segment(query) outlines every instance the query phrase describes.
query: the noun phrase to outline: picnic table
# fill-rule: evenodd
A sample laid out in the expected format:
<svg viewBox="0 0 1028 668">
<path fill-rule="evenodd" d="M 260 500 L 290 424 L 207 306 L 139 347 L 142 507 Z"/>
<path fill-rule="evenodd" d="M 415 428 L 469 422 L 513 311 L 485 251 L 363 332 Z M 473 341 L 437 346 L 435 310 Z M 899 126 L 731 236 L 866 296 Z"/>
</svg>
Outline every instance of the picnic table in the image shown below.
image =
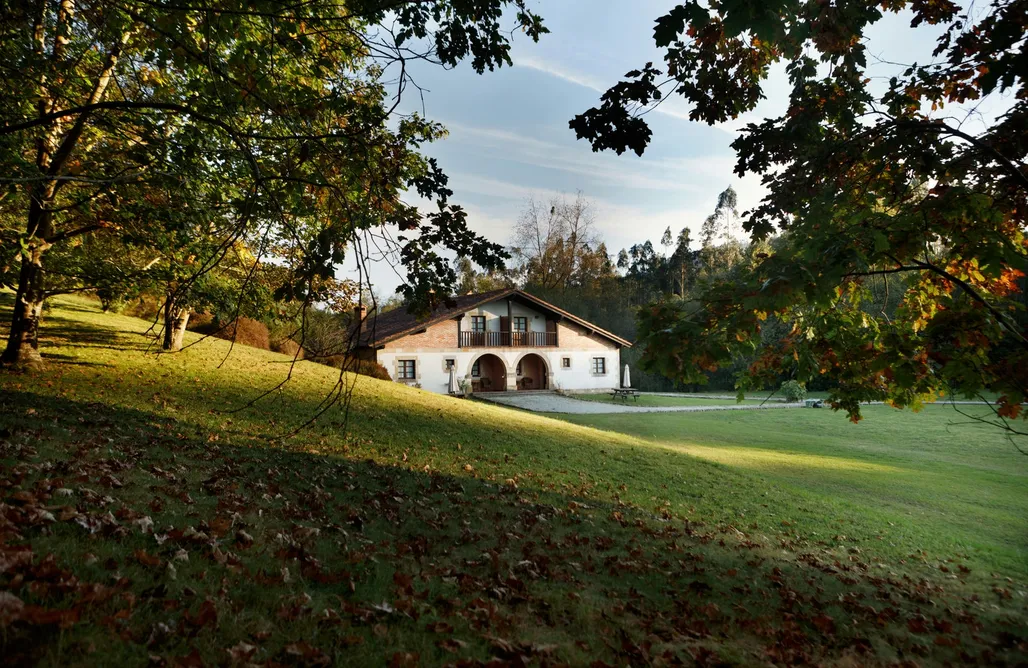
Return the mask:
<svg viewBox="0 0 1028 668">
<path fill-rule="evenodd" d="M 620 399 L 627 403 L 628 397 L 634 398 L 637 403 L 639 395 L 637 391 L 631 388 L 613 388 L 610 393 L 612 400 Z"/>
</svg>

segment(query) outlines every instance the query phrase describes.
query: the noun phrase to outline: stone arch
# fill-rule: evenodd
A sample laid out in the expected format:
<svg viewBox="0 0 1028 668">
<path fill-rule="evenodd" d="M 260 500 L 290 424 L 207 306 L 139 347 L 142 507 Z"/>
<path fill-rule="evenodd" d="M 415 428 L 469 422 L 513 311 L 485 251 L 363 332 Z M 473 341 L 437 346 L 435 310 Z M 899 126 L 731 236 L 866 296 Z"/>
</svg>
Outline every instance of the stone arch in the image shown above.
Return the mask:
<svg viewBox="0 0 1028 668">
<path fill-rule="evenodd" d="M 538 390 L 543 389 L 551 389 L 553 385 L 553 373 L 551 364 L 545 355 L 535 352 L 524 352 L 515 359 L 510 371 L 515 374 L 516 384 L 518 390 L 526 389 Z M 519 379 L 515 373 L 519 364 L 523 367 L 523 376 Z M 526 368 L 526 365 L 534 366 L 534 369 Z M 527 383 L 525 379 L 532 379 Z"/>
<path fill-rule="evenodd" d="M 468 364 L 465 377 L 471 378 L 475 391 L 487 392 L 496 391 L 506 391 L 509 371 L 506 362 L 503 357 L 495 353 L 485 351 L 473 357 Z M 472 371 L 476 362 L 480 363 L 480 377 L 474 377 Z"/>
</svg>

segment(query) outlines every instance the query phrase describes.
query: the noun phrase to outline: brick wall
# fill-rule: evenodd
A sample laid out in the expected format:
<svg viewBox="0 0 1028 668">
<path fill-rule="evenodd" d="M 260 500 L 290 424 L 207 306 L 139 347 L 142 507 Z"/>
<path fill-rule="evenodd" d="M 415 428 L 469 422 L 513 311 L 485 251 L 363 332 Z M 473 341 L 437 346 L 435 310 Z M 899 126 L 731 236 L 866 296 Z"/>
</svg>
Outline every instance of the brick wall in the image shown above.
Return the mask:
<svg viewBox="0 0 1028 668">
<path fill-rule="evenodd" d="M 424 349 L 456 349 L 458 342 L 458 320 L 447 320 L 428 327 L 424 333 L 408 335 L 384 345 L 384 350 L 392 350 L 401 349 L 405 350 Z"/>
<path fill-rule="evenodd" d="M 618 349 L 616 345 L 606 339 L 596 336 L 589 336 L 581 327 L 561 321 L 558 325 L 558 341 L 560 350 L 585 350 L 606 351 Z"/>
<path fill-rule="evenodd" d="M 408 335 L 384 345 L 383 350 L 389 351 L 440 350 L 457 350 L 458 332 L 458 322 L 454 320 L 447 320 L 431 326 L 423 333 Z M 617 346 L 604 338 L 595 335 L 589 336 L 585 330 L 577 325 L 566 321 L 558 324 L 559 350 L 602 351 L 616 350 Z"/>
</svg>

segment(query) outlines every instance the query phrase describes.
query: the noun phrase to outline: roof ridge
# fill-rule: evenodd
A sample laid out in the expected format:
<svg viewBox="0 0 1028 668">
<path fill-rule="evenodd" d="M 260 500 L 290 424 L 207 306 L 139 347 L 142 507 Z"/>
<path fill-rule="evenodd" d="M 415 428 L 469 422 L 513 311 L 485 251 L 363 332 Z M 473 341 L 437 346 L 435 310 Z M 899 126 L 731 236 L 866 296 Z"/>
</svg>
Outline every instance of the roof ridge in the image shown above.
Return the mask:
<svg viewBox="0 0 1028 668">
<path fill-rule="evenodd" d="M 568 319 L 582 327 L 624 346 L 633 346 L 629 341 L 517 287 L 506 287 L 483 292 L 455 295 L 447 299 L 454 305 L 450 306 L 441 305 L 432 311 L 427 317 L 419 318 L 401 307 L 385 313 L 378 314 L 362 323 L 358 345 L 381 345 L 439 323 L 496 299 L 511 295 L 518 295 L 535 304 Z M 383 323 L 388 326 L 380 327 Z"/>
</svg>

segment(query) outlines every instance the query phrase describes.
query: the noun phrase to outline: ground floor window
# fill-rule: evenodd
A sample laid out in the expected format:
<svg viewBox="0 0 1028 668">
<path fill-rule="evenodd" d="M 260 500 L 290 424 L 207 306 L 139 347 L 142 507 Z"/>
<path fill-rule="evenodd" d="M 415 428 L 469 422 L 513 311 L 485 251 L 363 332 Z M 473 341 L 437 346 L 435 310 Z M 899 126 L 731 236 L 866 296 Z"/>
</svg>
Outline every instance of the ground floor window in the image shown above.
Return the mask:
<svg viewBox="0 0 1028 668">
<path fill-rule="evenodd" d="M 446 358 L 444 362 L 444 370 L 448 372 L 455 366 L 455 358 Z"/>
<path fill-rule="evenodd" d="M 416 380 L 416 364 L 415 360 L 400 360 L 397 362 L 398 368 L 398 376 L 400 380 Z"/>
<path fill-rule="evenodd" d="M 475 361 L 472 366 L 471 376 L 476 377 L 481 377 L 480 363 L 479 361 Z"/>
<path fill-rule="evenodd" d="M 571 358 L 569 357 L 563 357 L 561 360 L 561 367 L 564 369 L 570 369 L 571 367 Z"/>
<path fill-rule="evenodd" d="M 518 362 L 516 366 L 516 373 L 517 375 L 521 375 L 523 374 L 522 370 L 522 366 L 521 362 Z"/>
<path fill-rule="evenodd" d="M 605 358 L 601 357 L 594 357 L 592 360 L 592 373 L 594 374 L 601 375 L 606 374 L 606 362 Z"/>
</svg>

